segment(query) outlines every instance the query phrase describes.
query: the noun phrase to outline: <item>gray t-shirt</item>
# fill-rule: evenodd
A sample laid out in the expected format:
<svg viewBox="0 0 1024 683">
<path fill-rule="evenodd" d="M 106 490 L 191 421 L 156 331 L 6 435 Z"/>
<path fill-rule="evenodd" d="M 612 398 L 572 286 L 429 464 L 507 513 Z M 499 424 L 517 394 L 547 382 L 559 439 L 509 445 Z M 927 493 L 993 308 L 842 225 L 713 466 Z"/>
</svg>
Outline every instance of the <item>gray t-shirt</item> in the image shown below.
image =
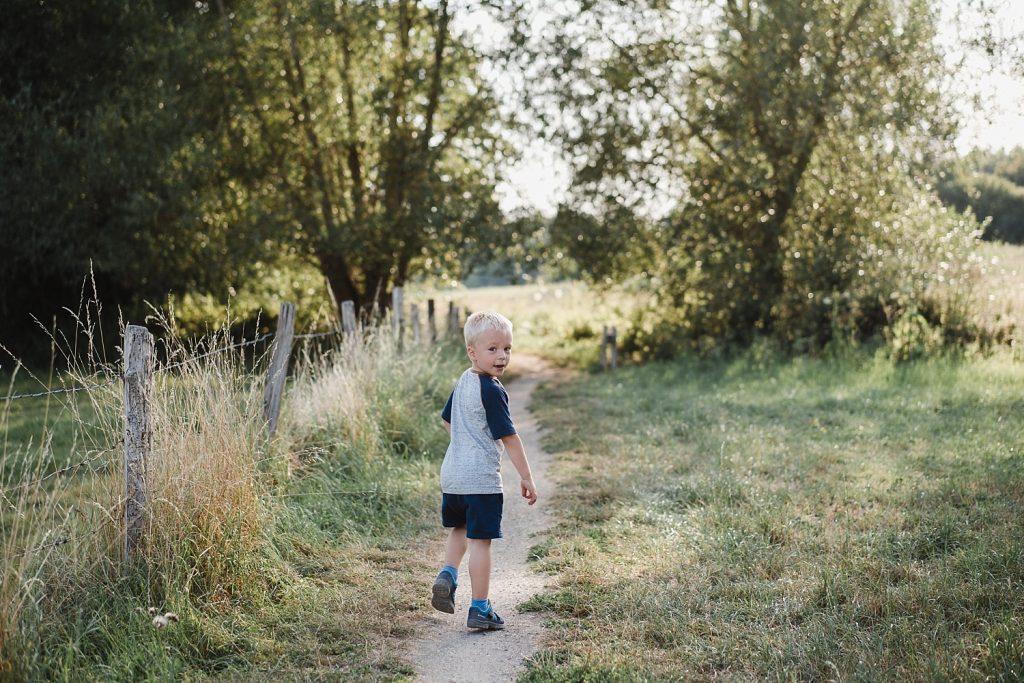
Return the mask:
<svg viewBox="0 0 1024 683">
<path fill-rule="evenodd" d="M 500 466 L 504 447 L 499 439 L 516 433 L 509 409 L 508 393 L 497 379 L 487 374 L 479 374 L 467 369 L 459 379 L 442 412 L 442 418 L 451 424 L 451 440 L 441 467 L 441 492 L 452 494 L 479 494 L 502 493 Z"/>
</svg>

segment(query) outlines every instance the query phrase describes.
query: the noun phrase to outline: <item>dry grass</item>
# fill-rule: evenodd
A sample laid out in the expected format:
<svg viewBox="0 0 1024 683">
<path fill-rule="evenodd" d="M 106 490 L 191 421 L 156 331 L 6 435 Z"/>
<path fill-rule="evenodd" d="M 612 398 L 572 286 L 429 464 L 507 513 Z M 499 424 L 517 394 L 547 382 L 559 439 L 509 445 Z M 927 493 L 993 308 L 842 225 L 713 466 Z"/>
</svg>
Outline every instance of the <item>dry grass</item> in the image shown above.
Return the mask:
<svg viewBox="0 0 1024 683">
<path fill-rule="evenodd" d="M 1009 344 L 1020 357 L 1024 359 L 1024 245 L 1013 245 L 997 243 L 984 243 L 978 251 L 984 265 L 984 274 L 975 291 L 975 313 L 980 324 L 994 331 L 999 341 Z"/>
<path fill-rule="evenodd" d="M 309 671 L 321 665 L 305 656 L 310 649 L 344 654 L 344 669 L 374 680 L 402 669 L 380 644 L 395 633 L 398 622 L 380 618 L 390 610 L 407 611 L 421 566 L 416 558 L 389 552 L 386 572 L 374 547 L 409 543 L 434 516 L 424 501 L 437 484 L 433 464 L 443 451 L 436 417 L 455 371 L 450 347 L 398 350 L 388 331 L 373 331 L 321 353 L 300 347 L 277 436 L 267 442 L 262 415 L 263 368 L 254 369 L 237 351 L 217 354 L 156 374 L 152 398 L 153 448 L 148 466 L 146 529 L 138 563 L 127 565 L 122 556 L 121 384 L 67 397 L 59 427 L 74 450 L 61 454 L 23 442 L 8 442 L 2 466 L 4 532 L 0 565 L 0 646 L 5 670 L 19 678 L 41 680 L 173 678 L 187 671 L 266 667 L 269 661 L 257 652 L 279 652 L 284 670 Z M 90 367 L 69 378 L 72 383 L 94 383 L 104 373 L 116 376 L 117 368 Z M 199 349 L 175 343 L 165 350 L 170 364 L 195 357 Z M 155 627 L 149 608 L 179 613 L 181 621 Z M 387 591 L 357 577 L 386 573 Z M 82 459 L 95 454 L 87 466 L 60 471 L 61 464 Z M 228 338 L 206 338 L 203 349 L 225 347 Z M 344 602 L 349 616 L 343 620 L 329 610 Z M 334 640 L 329 646 L 321 641 L 326 629 Z"/>
</svg>

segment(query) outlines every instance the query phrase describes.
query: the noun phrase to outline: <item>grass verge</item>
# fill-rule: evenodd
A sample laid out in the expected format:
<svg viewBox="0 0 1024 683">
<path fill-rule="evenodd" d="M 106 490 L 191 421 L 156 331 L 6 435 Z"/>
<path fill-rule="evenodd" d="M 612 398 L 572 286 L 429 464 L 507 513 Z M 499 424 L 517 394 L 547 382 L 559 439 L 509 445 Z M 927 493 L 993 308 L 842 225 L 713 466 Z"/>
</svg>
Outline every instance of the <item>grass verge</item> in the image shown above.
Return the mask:
<svg viewBox="0 0 1024 683">
<path fill-rule="evenodd" d="M 268 443 L 262 430 L 262 374 L 246 370 L 245 359 L 222 353 L 157 376 L 154 389 L 153 458 L 147 473 L 147 528 L 139 562 L 125 563 L 121 555 L 119 384 L 88 393 L 89 411 L 77 410 L 84 395 L 71 395 L 58 427 L 73 447 L 87 432 L 109 447 L 85 466 L 33 484 L 59 464 L 82 456 L 50 439 L 38 454 L 9 440 L 2 465 L 4 538 L 0 588 L 0 679 L 78 681 L 328 678 L 393 681 L 410 673 L 388 643 L 409 630 L 417 612 L 428 608 L 424 593 L 433 568 L 415 553 L 435 529 L 437 469 L 447 438 L 436 417 L 464 361 L 460 350 L 447 345 L 398 351 L 386 330 L 322 353 L 298 355 L 277 436 Z M 193 355 L 183 349 L 170 354 L 173 361 Z"/>
<path fill-rule="evenodd" d="M 589 375 L 539 389 L 537 406 L 557 463 L 559 524 L 532 552 L 539 569 L 557 575 L 558 590 L 531 600 L 529 607 L 549 614 L 554 646 L 532 659 L 526 681 L 627 680 L 932 680 L 1007 681 L 1024 678 L 1024 448 L 1024 366 L 1005 355 L 970 361 L 936 360 L 897 367 L 864 352 L 836 360 L 775 360 L 750 353 L 736 360 L 711 362 L 688 359 Z"/>
</svg>

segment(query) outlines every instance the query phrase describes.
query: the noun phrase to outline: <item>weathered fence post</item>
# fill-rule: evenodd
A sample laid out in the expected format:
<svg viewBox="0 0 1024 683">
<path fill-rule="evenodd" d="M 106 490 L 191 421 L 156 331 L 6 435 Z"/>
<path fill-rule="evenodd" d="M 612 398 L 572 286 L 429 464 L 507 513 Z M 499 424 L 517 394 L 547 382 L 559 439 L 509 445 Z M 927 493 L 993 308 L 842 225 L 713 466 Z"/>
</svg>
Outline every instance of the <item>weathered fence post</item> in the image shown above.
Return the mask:
<svg viewBox="0 0 1024 683">
<path fill-rule="evenodd" d="M 617 331 L 615 326 L 610 327 L 605 325 L 602 332 L 601 350 L 600 353 L 602 368 L 606 371 L 610 367 L 615 370 L 617 363 Z"/>
<path fill-rule="evenodd" d="M 455 301 L 449 301 L 449 334 L 455 337 L 459 335 L 459 306 L 455 305 Z"/>
<path fill-rule="evenodd" d="M 410 305 L 410 324 L 412 332 L 412 338 L 414 345 L 419 346 L 421 342 L 421 331 L 419 309 L 419 305 L 414 303 Z"/>
<path fill-rule="evenodd" d="M 431 298 L 427 302 L 427 315 L 428 337 L 432 345 L 437 342 L 437 335 L 435 321 L 435 300 Z"/>
<path fill-rule="evenodd" d="M 611 331 L 610 345 L 611 353 L 611 368 L 614 370 L 617 366 L 617 330 L 616 326 L 612 326 Z"/>
<path fill-rule="evenodd" d="M 335 316 L 341 316 L 342 312 L 339 305 L 332 288 L 330 284 L 330 280 L 325 275 L 324 279 L 327 293 L 332 306 L 332 309 Z"/>
<path fill-rule="evenodd" d="M 292 346 L 295 316 L 295 305 L 284 301 L 281 305 L 277 325 L 277 329 L 273 339 L 271 359 L 264 395 L 264 416 L 268 429 L 268 437 L 272 437 L 276 429 L 284 386 L 286 381 L 288 364 Z"/>
<path fill-rule="evenodd" d="M 354 302 L 350 300 L 345 300 L 341 305 L 343 333 L 347 335 L 355 333 L 357 327 Z"/>
<path fill-rule="evenodd" d="M 132 561 L 142 541 L 146 500 L 146 467 L 152 444 L 151 403 L 154 363 L 154 342 L 152 336 L 144 326 L 127 325 L 124 337 L 124 467 L 126 493 L 125 504 L 125 560 Z"/>
<path fill-rule="evenodd" d="M 398 348 L 401 350 L 404 333 L 404 327 L 405 323 L 404 318 L 403 287 L 395 286 L 392 291 L 392 318 L 393 332 L 398 344 Z"/>
</svg>

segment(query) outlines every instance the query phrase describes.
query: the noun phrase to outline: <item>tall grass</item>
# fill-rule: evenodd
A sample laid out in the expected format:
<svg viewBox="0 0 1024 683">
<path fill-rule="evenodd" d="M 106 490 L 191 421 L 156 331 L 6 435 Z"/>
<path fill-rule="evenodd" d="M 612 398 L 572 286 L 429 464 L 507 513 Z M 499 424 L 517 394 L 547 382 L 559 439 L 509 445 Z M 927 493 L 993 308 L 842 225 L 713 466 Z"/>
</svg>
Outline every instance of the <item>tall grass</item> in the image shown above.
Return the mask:
<svg viewBox="0 0 1024 683">
<path fill-rule="evenodd" d="M 321 647 L 320 634 L 305 631 L 299 622 L 328 623 L 352 654 L 368 642 L 388 636 L 401 621 L 373 622 L 373 612 L 396 595 L 368 590 L 351 619 L 338 621 L 324 611 L 347 594 L 352 572 L 366 572 L 363 558 L 373 547 L 406 546 L 434 512 L 423 503 L 436 486 L 436 461 L 444 448 L 436 414 L 460 362 L 449 347 L 399 349 L 387 331 L 369 330 L 326 351 L 298 350 L 277 436 L 268 441 L 262 416 L 263 368 L 233 351 L 194 360 L 197 348 L 170 340 L 163 353 L 176 368 L 157 372 L 152 399 L 153 450 L 147 466 L 145 537 L 135 564 L 123 558 L 123 474 L 121 464 L 121 387 L 116 383 L 88 392 L 88 416 L 79 409 L 82 396 L 66 396 L 71 433 L 90 436 L 87 448 L 79 437 L 73 454 L 51 454 L 31 443 L 8 442 L 3 453 L 3 556 L 0 560 L 0 675 L 29 680 L 134 680 L 172 678 L 188 671 L 244 671 L 262 660 L 260 650 L 289 652 L 293 659 L 273 666 L 312 666 L 275 632 L 283 624 L 304 634 L 310 648 Z M 362 653 L 349 663 L 372 678 L 387 674 L 394 661 Z M 337 583 L 309 585 L 306 573 L 311 562 L 331 565 L 338 574 Z M 73 373 L 72 381 L 91 384 L 99 374 L 118 376 L 118 368 L 90 366 Z M 61 471 L 48 463 L 89 459 L 88 465 Z M 154 625 L 153 616 L 174 611 L 181 621 Z M 227 346 L 228 338 L 204 339 L 204 348 Z M 322 605 L 308 605 L 306 594 L 322 595 Z"/>
</svg>

